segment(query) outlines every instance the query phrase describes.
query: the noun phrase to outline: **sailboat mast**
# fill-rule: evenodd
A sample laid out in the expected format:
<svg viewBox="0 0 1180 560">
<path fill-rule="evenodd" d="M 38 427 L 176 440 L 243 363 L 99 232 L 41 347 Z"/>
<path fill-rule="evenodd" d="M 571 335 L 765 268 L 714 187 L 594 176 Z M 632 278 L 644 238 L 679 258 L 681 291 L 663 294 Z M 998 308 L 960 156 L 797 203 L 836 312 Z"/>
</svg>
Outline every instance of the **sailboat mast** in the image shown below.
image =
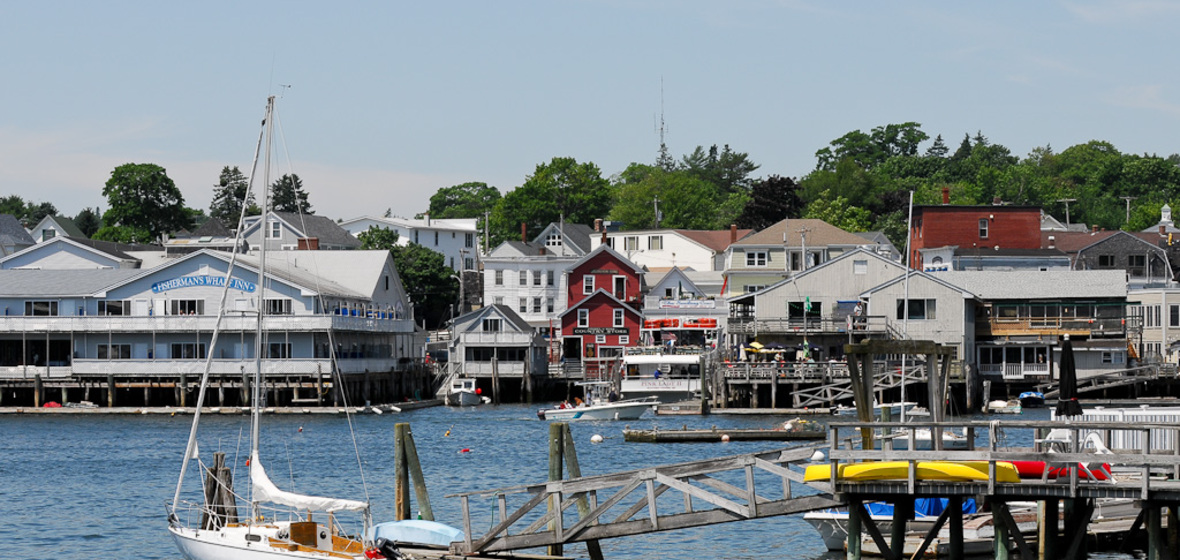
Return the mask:
<svg viewBox="0 0 1180 560">
<path fill-rule="evenodd" d="M 257 457 L 260 437 L 261 391 L 262 379 L 263 325 L 265 309 L 265 293 L 266 289 L 265 272 L 266 248 L 269 231 L 270 205 L 269 199 L 271 159 L 274 126 L 273 122 L 274 96 L 268 97 L 265 121 L 266 125 L 266 148 L 264 158 L 262 193 L 262 210 L 260 233 L 257 302 L 256 308 L 257 318 L 255 338 L 255 375 L 251 393 L 251 458 Z"/>
</svg>

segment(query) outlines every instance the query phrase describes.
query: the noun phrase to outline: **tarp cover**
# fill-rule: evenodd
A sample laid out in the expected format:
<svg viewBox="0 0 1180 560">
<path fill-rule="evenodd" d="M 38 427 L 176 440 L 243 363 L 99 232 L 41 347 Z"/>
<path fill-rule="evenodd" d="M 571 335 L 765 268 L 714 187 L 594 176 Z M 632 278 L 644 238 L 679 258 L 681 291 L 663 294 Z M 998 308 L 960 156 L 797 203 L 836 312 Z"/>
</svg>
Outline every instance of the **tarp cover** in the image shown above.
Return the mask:
<svg viewBox="0 0 1180 560">
<path fill-rule="evenodd" d="M 270 481 L 256 453 L 251 459 L 250 466 L 250 474 L 255 501 L 267 502 L 309 510 L 325 512 L 332 512 L 342 510 L 363 510 L 369 508 L 367 503 L 359 501 L 302 495 L 281 490 Z"/>
</svg>

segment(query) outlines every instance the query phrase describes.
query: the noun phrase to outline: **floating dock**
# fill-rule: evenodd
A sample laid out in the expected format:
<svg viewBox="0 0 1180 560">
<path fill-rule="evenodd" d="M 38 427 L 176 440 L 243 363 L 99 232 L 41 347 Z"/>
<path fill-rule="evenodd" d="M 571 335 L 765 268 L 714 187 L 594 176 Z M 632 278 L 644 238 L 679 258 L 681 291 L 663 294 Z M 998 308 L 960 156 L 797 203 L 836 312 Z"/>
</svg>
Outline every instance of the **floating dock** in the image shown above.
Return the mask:
<svg viewBox="0 0 1180 560">
<path fill-rule="evenodd" d="M 733 441 L 796 441 L 821 440 L 827 438 L 827 433 L 822 430 L 798 430 L 794 431 L 769 429 L 714 429 L 674 430 L 634 430 L 628 429 L 623 431 L 624 440 L 628 442 L 657 443 L 691 443 Z"/>
</svg>

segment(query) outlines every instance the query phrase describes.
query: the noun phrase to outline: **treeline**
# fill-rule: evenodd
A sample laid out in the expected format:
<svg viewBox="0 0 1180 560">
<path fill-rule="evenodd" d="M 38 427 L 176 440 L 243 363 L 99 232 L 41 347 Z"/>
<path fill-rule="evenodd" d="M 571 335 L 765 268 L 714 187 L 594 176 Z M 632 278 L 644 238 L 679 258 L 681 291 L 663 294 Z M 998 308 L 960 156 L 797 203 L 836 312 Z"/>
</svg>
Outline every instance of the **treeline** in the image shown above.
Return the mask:
<svg viewBox="0 0 1180 560">
<path fill-rule="evenodd" d="M 981 133 L 965 134 L 953 152 L 940 135 L 931 139 L 919 123 L 910 122 L 848 132 L 816 152 L 816 169 L 799 179 L 778 176 L 754 177 L 760 165 L 728 146 L 697 149 L 675 161 L 663 146 L 652 164 L 633 163 L 621 172 L 606 178 L 595 164 L 561 156 L 538 166 L 523 184 L 502 195 L 496 188 L 477 182 L 442 188 L 430 200 L 429 214 L 436 218 L 480 218 L 487 216 L 492 245 L 520 237 L 520 223 L 526 224 L 530 239 L 549 223 L 561 220 L 590 225 L 596 217 L 623 222 L 623 229 L 671 228 L 722 229 L 734 223 L 743 228 L 761 229 L 784 218 L 818 218 L 850 231 L 882 230 L 900 247 L 904 242 L 909 195 L 912 190 L 915 204 L 940 204 L 942 188 L 949 188 L 952 205 L 990 204 L 997 198 L 1006 204 L 1039 206 L 1064 222 L 1068 204 L 1070 221 L 1111 229 L 1142 230 L 1158 222 L 1160 206 L 1180 201 L 1180 156 L 1123 154 L 1108 142 L 1093 141 L 1056 152 L 1050 146 L 1038 147 L 1021 159 L 1003 145 L 992 142 Z"/>
</svg>

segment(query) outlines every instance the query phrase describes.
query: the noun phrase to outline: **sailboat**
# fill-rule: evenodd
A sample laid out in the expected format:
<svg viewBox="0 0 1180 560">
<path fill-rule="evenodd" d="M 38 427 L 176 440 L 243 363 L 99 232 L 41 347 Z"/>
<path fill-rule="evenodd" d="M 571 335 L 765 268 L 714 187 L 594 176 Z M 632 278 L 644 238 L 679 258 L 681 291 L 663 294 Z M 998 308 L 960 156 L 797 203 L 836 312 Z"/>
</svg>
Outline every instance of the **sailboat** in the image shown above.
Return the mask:
<svg viewBox="0 0 1180 560">
<path fill-rule="evenodd" d="M 238 515 L 237 497 L 227 480 L 210 474 L 205 482 L 205 499 L 199 503 L 181 501 L 186 471 L 191 460 L 198 458 L 197 435 L 214 352 L 209 351 L 199 389 L 196 408 L 173 500 L 167 504 L 169 531 L 181 554 L 189 560 L 309 559 L 313 558 L 372 559 L 401 557 L 393 550 L 349 535 L 368 535 L 372 524 L 370 504 L 366 501 L 306 495 L 280 489 L 269 478 L 259 452 L 262 395 L 264 300 L 266 290 L 265 241 L 258 254 L 257 325 L 255 335 L 250 423 L 249 492 L 244 515 Z M 253 164 L 256 171 L 263 135 L 267 138 L 264 169 L 264 185 L 268 186 L 275 97 L 270 96 Z M 235 248 L 229 264 L 217 320 L 210 347 L 215 349 L 226 310 L 226 298 L 239 254 Z M 352 532 L 342 530 L 339 517 L 359 517 L 360 530 Z M 267 209 L 268 201 L 264 193 L 262 208 Z M 243 365 L 244 371 L 250 372 L 250 366 Z M 239 222 L 239 236 L 244 228 Z M 261 223 L 267 224 L 265 213 Z"/>
</svg>

